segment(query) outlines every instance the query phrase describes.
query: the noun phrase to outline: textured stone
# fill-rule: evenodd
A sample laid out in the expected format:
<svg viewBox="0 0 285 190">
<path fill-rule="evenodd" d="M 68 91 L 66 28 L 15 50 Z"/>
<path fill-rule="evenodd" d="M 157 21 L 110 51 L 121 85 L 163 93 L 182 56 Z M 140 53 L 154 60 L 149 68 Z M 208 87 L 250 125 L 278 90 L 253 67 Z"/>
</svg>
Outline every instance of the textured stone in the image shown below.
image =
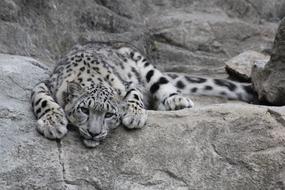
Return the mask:
<svg viewBox="0 0 285 190">
<path fill-rule="evenodd" d="M 260 22 L 260 18 L 266 20 L 272 21 L 273 20 L 278 20 L 284 17 L 285 3 L 283 0 L 269 0 L 271 1 L 265 0 L 237 0 L 239 1 L 233 0 L 218 0 L 218 4 L 225 9 L 226 13 L 232 17 L 237 17 L 241 18 L 245 20 L 249 20 L 257 22 Z"/>
<path fill-rule="evenodd" d="M 224 65 L 225 61 L 234 56 L 247 49 L 254 49 L 259 52 L 271 47 L 274 34 L 274 25 L 261 27 L 257 25 L 233 18 L 230 18 L 221 11 L 213 10 L 210 9 L 208 13 L 195 11 L 190 9 L 186 12 L 168 12 L 147 20 L 148 27 L 153 32 L 153 47 L 149 50 L 149 55 L 155 63 L 159 65 L 164 71 L 172 71 L 192 73 L 203 75 L 220 76 L 224 73 Z"/>
<path fill-rule="evenodd" d="M 50 141 L 44 138 L 35 131 L 35 120 L 30 108 L 29 98 L 30 98 L 31 89 L 40 78 L 47 77 L 47 73 L 48 69 L 32 58 L 17 56 L 13 56 L 0 54 L 0 114 L 0 170 L 0 190 L 41 189 L 63 189 L 64 185 L 61 164 L 59 158 L 59 150 L 56 142 Z"/>
<path fill-rule="evenodd" d="M 64 0 L 60 1 L 52 0 L 1 0 L 0 5 L 0 51 L 4 53 L 30 56 L 34 56 L 52 64 L 62 55 L 69 51 L 71 47 L 78 43 L 84 43 L 91 40 L 106 41 L 122 41 L 129 42 L 136 46 L 147 55 L 150 60 L 161 68 L 167 71 L 181 71 L 214 76 L 224 76 L 224 62 L 230 58 L 246 50 L 252 49 L 260 51 L 271 47 L 273 39 L 277 26 L 276 22 L 281 17 L 277 14 L 283 6 L 282 0 L 267 1 L 251 0 L 242 0 L 238 1 L 230 0 L 215 0 L 211 1 L 191 0 L 187 1 L 183 0 L 174 1 L 170 0 L 163 1 L 157 0 L 144 0 L 135 2 L 131 0 L 84 0 L 80 1 L 74 0 Z"/>
<path fill-rule="evenodd" d="M 132 189 L 136 190 L 147 189 L 163 190 L 186 189 L 280 189 L 284 188 L 285 178 L 283 169 L 285 165 L 285 149 L 283 145 L 285 138 L 285 128 L 276 114 L 263 107 L 234 104 L 223 104 L 196 109 L 171 112 L 151 112 L 147 127 L 141 130 L 129 131 L 118 129 L 102 145 L 95 149 L 85 149 L 76 133 L 71 133 L 62 141 L 62 157 L 65 168 L 64 176 L 66 181 L 77 186 L 79 190 L 87 187 L 95 189 L 114 189 L 118 190 Z"/>
<path fill-rule="evenodd" d="M 274 105 L 285 105 L 285 73 L 284 75 L 285 67 L 285 28 L 285 17 L 280 24 L 279 28 L 276 35 L 271 55 L 270 60 L 267 64 L 254 65 L 252 71 L 252 79 L 253 85 L 258 94 L 258 98 L 262 101 L 268 102 Z"/>
<path fill-rule="evenodd" d="M 225 63 L 225 68 L 230 77 L 237 79 L 240 81 L 245 82 L 251 82 L 251 70 L 253 65 L 262 62 L 262 63 L 270 61 L 269 60 L 270 56 L 254 51 L 246 51 L 229 60 Z"/>
<path fill-rule="evenodd" d="M 169 112 L 149 111 L 149 118 L 146 127 L 140 130 L 128 130 L 121 128 L 116 129 L 110 137 L 95 149 L 88 149 L 82 144 L 79 135 L 76 131 L 70 131 L 62 141 L 52 141 L 46 139 L 36 132 L 35 126 L 36 122 L 32 114 L 29 102 L 30 90 L 38 81 L 48 78 L 49 69 L 32 58 L 0 54 L 0 99 L 1 103 L 0 120 L 0 156 L 0 189 L 7 190 L 27 189 L 31 190 L 42 189 L 98 190 L 103 189 L 125 190 L 130 189 L 137 190 L 216 189 L 285 189 L 285 149 L 283 145 L 285 141 L 285 107 L 270 107 L 251 105 L 244 103 L 231 103 L 225 100 L 210 98 L 192 97 L 196 103 L 196 108 Z"/>
</svg>

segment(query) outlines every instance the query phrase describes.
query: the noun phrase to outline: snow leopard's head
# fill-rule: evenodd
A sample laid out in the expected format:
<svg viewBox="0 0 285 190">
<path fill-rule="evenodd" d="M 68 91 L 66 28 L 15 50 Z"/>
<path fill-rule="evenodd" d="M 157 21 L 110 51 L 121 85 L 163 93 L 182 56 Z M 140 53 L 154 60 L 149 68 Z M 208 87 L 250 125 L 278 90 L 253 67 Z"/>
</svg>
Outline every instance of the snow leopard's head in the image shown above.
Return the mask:
<svg viewBox="0 0 285 190">
<path fill-rule="evenodd" d="M 83 88 L 80 84 L 73 82 L 69 82 L 67 86 L 67 99 L 65 109 L 66 114 L 68 119 L 70 123 L 78 128 L 80 133 L 83 138 L 84 144 L 89 147 L 94 147 L 98 145 L 102 140 L 106 138 L 110 131 L 110 130 L 115 128 L 119 126 L 121 122 L 122 109 L 122 102 L 115 91 L 111 88 L 103 85 L 102 84 L 96 85 L 89 89 Z"/>
</svg>

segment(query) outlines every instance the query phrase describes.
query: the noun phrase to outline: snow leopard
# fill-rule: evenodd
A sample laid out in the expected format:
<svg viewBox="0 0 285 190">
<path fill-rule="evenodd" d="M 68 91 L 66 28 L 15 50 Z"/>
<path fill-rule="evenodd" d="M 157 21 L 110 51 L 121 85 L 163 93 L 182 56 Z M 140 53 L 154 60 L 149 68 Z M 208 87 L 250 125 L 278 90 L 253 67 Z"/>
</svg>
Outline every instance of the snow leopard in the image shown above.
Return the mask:
<svg viewBox="0 0 285 190">
<path fill-rule="evenodd" d="M 31 97 L 32 109 L 37 119 L 37 130 L 44 136 L 49 139 L 60 139 L 64 137 L 68 130 L 67 125 L 76 126 L 85 146 L 93 148 L 98 145 L 110 134 L 111 130 L 116 128 L 121 125 L 131 129 L 143 128 L 146 124 L 148 115 L 147 109 L 162 110 L 164 111 L 191 108 L 195 105 L 189 97 L 190 94 L 199 95 L 221 96 L 230 99 L 237 99 L 248 102 L 253 101 L 254 95 L 251 86 L 223 79 L 215 79 L 192 76 L 182 74 L 164 73 L 159 70 L 152 64 L 148 60 L 137 48 L 129 44 L 121 42 L 94 42 L 83 45 L 78 45 L 74 48 L 58 62 L 49 78 L 37 84 L 32 91 Z"/>
</svg>

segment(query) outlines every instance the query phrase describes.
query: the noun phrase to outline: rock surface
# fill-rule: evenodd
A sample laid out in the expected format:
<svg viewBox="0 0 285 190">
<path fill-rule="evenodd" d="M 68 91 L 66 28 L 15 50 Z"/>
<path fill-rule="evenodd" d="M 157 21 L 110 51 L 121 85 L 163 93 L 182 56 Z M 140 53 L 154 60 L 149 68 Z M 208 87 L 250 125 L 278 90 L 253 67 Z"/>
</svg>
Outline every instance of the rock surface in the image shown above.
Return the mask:
<svg viewBox="0 0 285 190">
<path fill-rule="evenodd" d="M 225 68 L 230 77 L 237 79 L 238 81 L 247 82 L 251 82 L 251 74 L 252 66 L 261 62 L 268 62 L 270 57 L 270 56 L 254 51 L 250 50 L 252 51 L 247 51 L 240 54 L 227 61 L 225 64 Z"/>
<path fill-rule="evenodd" d="M 243 103 L 232 103 L 216 104 L 218 100 L 208 101 L 207 106 L 201 104 L 196 108 L 170 112 L 163 112 L 149 111 L 149 118 L 147 126 L 143 129 L 131 131 L 119 128 L 101 145 L 95 149 L 88 149 L 84 147 L 77 133 L 72 131 L 61 141 L 52 141 L 46 139 L 36 132 L 35 127 L 36 123 L 31 111 L 29 102 L 30 90 L 38 81 L 46 78 L 48 74 L 48 69 L 34 59 L 25 57 L 5 55 L 0 54 L 0 98 L 1 104 L 0 121 L 0 189 L 7 190 L 27 189 L 32 190 L 40 189 L 99 190 L 111 189 L 118 190 L 152 190 L 221 189 L 285 189 L 285 107 L 275 108 L 250 105 Z M 196 97 L 196 102 L 200 100 Z"/>
<path fill-rule="evenodd" d="M 143 0 L 135 2 L 131 0 L 63 0 L 59 1 L 53 0 L 1 0 L 0 5 L 0 53 L 5 53 L 37 57 L 48 62 L 53 63 L 62 55 L 69 51 L 71 47 L 78 43 L 84 43 L 89 40 L 110 41 L 118 40 L 130 42 L 140 48 L 153 62 L 166 71 L 181 71 L 200 75 L 225 76 L 224 67 L 224 62 L 230 58 L 246 50 L 262 51 L 264 49 L 270 48 L 278 25 L 278 20 L 284 16 L 285 5 L 284 0 L 214 0 L 210 1 L 192 0 L 187 1 L 181 0 L 174 1 L 170 0 Z"/>
<path fill-rule="evenodd" d="M 281 22 L 275 39 L 274 44 L 271 55 L 270 61 L 266 64 L 259 65 L 255 65 L 252 70 L 252 79 L 253 85 L 257 93 L 260 100 L 268 102 L 274 105 L 285 105 L 285 60 L 285 17 Z"/>
<path fill-rule="evenodd" d="M 35 130 L 35 120 L 31 112 L 29 100 L 32 87 L 41 79 L 47 76 L 47 68 L 40 64 L 35 60 L 31 58 L 17 56 L 13 56 L 0 54 L 0 87 L 1 91 L 0 96 L 0 156 L 0 190 L 37 189 L 40 187 L 48 187 L 51 189 L 61 189 L 63 179 L 61 165 L 59 158 L 59 151 L 56 143 L 43 139 Z"/>
</svg>

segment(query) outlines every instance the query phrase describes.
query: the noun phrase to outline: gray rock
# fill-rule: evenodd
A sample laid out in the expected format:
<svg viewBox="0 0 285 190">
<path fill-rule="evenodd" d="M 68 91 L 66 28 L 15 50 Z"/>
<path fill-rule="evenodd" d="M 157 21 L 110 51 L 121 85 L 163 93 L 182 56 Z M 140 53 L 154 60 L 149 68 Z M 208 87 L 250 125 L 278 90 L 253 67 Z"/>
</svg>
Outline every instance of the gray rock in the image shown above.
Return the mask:
<svg viewBox="0 0 285 190">
<path fill-rule="evenodd" d="M 145 129 L 134 131 L 116 130 L 112 137 L 96 150 L 86 150 L 78 140 L 78 135 L 72 134 L 62 141 L 66 171 L 65 176 L 68 181 L 77 183 L 79 189 L 83 188 L 86 183 L 93 184 L 94 189 L 161 189 L 166 190 L 185 189 L 284 189 L 285 177 L 282 167 L 284 167 L 285 149 L 281 144 L 284 140 L 284 127 L 276 119 L 277 115 L 272 112 L 268 113 L 267 108 L 262 107 L 234 104 L 223 104 L 196 109 L 173 112 L 150 112 L 149 124 Z M 81 146 L 80 150 L 76 149 Z"/>
<path fill-rule="evenodd" d="M 246 51 L 229 60 L 225 63 L 225 68 L 230 77 L 237 79 L 240 81 L 245 82 L 251 82 L 251 70 L 253 65 L 262 62 L 268 62 L 270 57 L 270 56 L 254 51 Z"/>
<path fill-rule="evenodd" d="M 0 189 L 4 190 L 37 189 L 60 189 L 64 188 L 61 163 L 59 159 L 59 150 L 56 142 L 50 141 L 45 139 L 35 131 L 35 121 L 30 106 L 29 100 L 32 87 L 41 79 L 48 76 L 48 69 L 32 58 L 0 54 L 0 87 L 1 91 L 0 96 L 0 144 Z"/>
<path fill-rule="evenodd" d="M 4 6 L 1 8 L 3 16 L 0 15 L 0 36 L 1 52 L 22 55 L 30 55 L 39 57 L 46 61 L 53 62 L 59 58 L 64 53 L 77 43 L 83 43 L 92 40 L 112 40 L 133 41 L 142 44 L 140 38 L 142 34 L 140 23 L 116 14 L 116 13 L 105 7 L 96 3 L 92 0 L 86 0 L 82 2 L 74 0 L 65 0 L 60 2 L 52 0 L 41 1 L 35 0 L 24 1 L 10 0 L 6 0 L 0 4 Z"/>
<path fill-rule="evenodd" d="M 221 76 L 225 73 L 224 68 L 224 62 L 230 58 L 242 52 L 246 49 L 254 49 L 259 52 L 271 46 L 276 26 L 272 25 L 266 25 L 263 27 L 234 18 L 229 18 L 223 11 L 209 9 L 208 12 L 198 12 L 195 10 L 190 9 L 186 12 L 169 11 L 163 14 L 157 14 L 155 18 L 151 17 L 147 20 L 148 27 L 153 34 L 153 46 L 149 52 L 149 55 L 153 61 L 166 71 L 172 71 L 192 73 L 203 75 L 217 76 Z"/>
<path fill-rule="evenodd" d="M 265 101 L 270 103 L 274 105 L 285 105 L 285 73 L 284 75 L 285 67 L 285 47 L 284 43 L 285 39 L 285 17 L 281 22 L 275 38 L 274 45 L 271 55 L 270 61 L 266 64 L 258 65 L 254 65 L 252 71 L 252 79 L 253 85 L 258 94 L 258 96 L 261 101 Z"/>
<path fill-rule="evenodd" d="M 233 17 L 237 17 L 241 18 L 245 20 L 250 20 L 256 22 L 261 22 L 260 18 L 265 20 L 269 20 L 269 21 L 282 19 L 284 16 L 285 2 L 282 0 L 273 0 L 269 1 L 265 0 L 238 0 L 240 1 L 232 0 L 218 0 L 218 4 L 225 9 L 226 13 L 230 16 Z"/>
<path fill-rule="evenodd" d="M 78 134 L 74 131 L 70 131 L 62 141 L 52 141 L 46 139 L 36 132 L 35 127 L 36 121 L 32 114 L 29 102 L 30 90 L 38 82 L 48 77 L 49 69 L 32 58 L 0 54 L 0 98 L 1 104 L 0 123 L 0 189 L 7 190 L 27 189 L 31 190 L 40 189 L 98 190 L 103 189 L 126 190 L 131 189 L 144 190 L 225 189 L 285 189 L 285 149 L 283 145 L 285 138 L 285 107 L 276 108 L 251 105 L 236 102 L 230 103 L 225 100 L 193 98 L 199 106 L 195 108 L 169 112 L 149 111 L 149 118 L 146 128 L 139 130 L 127 130 L 119 128 L 101 145 L 95 149 L 87 149 L 82 143 Z"/>
<path fill-rule="evenodd" d="M 134 1 L 130 0 L 85 0 L 81 1 L 73 0 L 63 0 L 59 2 L 54 0 L 31 0 L 27 1 L 11 0 L 1 0 L 0 5 L 0 52 L 5 53 L 37 57 L 44 61 L 53 64 L 62 55 L 69 51 L 71 47 L 78 43 L 84 43 L 91 40 L 104 41 L 115 41 L 119 40 L 129 42 L 135 45 L 148 56 L 151 61 L 166 71 L 181 71 L 214 76 L 226 76 L 223 67 L 226 60 L 246 50 L 253 49 L 260 52 L 265 48 L 271 47 L 273 39 L 277 26 L 276 22 L 280 17 L 278 12 L 282 13 L 282 0 L 267 1 L 251 0 L 242 0 L 238 1 L 230 0 L 217 0 L 209 1 L 191 0 L 187 1 L 183 0 L 167 0 L 163 1 L 151 0 Z"/>
</svg>

